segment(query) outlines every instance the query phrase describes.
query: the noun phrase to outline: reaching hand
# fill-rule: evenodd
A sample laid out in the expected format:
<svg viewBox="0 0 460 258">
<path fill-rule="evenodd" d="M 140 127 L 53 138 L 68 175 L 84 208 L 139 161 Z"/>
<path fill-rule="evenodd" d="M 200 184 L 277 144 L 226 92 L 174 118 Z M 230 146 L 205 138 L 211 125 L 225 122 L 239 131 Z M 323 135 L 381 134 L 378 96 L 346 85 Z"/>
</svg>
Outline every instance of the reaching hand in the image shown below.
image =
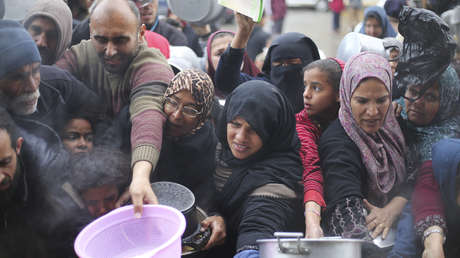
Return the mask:
<svg viewBox="0 0 460 258">
<path fill-rule="evenodd" d="M 237 31 L 248 33 L 250 35 L 255 25 L 255 23 L 252 18 L 246 16 L 240 13 L 236 12 L 235 13 L 235 18 L 237 26 Z"/>
<path fill-rule="evenodd" d="M 320 225 L 321 218 L 320 213 L 321 215 L 321 206 L 316 203 L 312 201 L 308 201 L 305 205 L 305 221 L 306 225 L 305 238 L 319 238 L 324 236 L 323 231 Z"/>
<path fill-rule="evenodd" d="M 226 236 L 226 227 L 224 219 L 220 216 L 211 216 L 202 221 L 201 224 L 202 228 L 200 229 L 203 231 L 210 227 L 212 231 L 210 238 L 208 242 L 204 248 L 204 250 L 206 250 L 216 245 L 220 245 L 220 244 L 224 243 Z"/>
<path fill-rule="evenodd" d="M 385 239 L 395 220 L 399 214 L 395 214 L 395 213 L 392 209 L 388 207 L 388 205 L 383 208 L 376 207 L 371 204 L 365 199 L 363 200 L 365 207 L 369 210 L 369 214 L 366 218 L 366 222 L 368 230 L 372 232 L 371 234 L 372 238 L 375 238 L 382 234 L 382 238 Z"/>
<path fill-rule="evenodd" d="M 151 204 L 158 204 L 158 200 L 151 187 L 150 181 L 149 179 L 150 171 L 152 167 L 150 163 L 146 161 L 137 161 L 133 168 L 133 178 L 129 188 L 129 190 L 134 208 L 135 217 L 140 218 L 142 214 L 143 205 L 144 203 Z"/>
<path fill-rule="evenodd" d="M 235 12 L 235 18 L 237 26 L 237 31 L 234 38 L 233 39 L 231 45 L 232 48 L 242 49 L 246 47 L 248 41 L 254 27 L 255 23 L 252 19 L 244 15 L 237 12 Z"/>
<path fill-rule="evenodd" d="M 445 257 L 442 245 L 440 246 L 436 246 L 438 247 L 432 246 L 434 247 L 425 248 L 423 252 L 422 258 L 443 258 Z"/>
<path fill-rule="evenodd" d="M 443 234 L 439 233 L 432 233 L 426 237 L 424 241 L 424 245 L 425 249 L 424 249 L 422 257 L 425 258 L 443 258 L 445 257 L 443 248 L 444 236 Z M 427 230 L 431 229 L 429 228 L 438 227 L 439 229 L 439 226 L 432 226 L 426 229 Z"/>
</svg>

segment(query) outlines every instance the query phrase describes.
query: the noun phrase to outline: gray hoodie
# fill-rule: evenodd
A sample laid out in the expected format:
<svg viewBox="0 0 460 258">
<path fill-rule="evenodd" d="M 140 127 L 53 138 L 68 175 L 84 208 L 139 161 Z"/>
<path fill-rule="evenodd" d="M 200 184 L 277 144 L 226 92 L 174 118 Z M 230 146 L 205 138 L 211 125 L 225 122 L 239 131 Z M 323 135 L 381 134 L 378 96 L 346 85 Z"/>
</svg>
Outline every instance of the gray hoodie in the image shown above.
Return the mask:
<svg viewBox="0 0 460 258">
<path fill-rule="evenodd" d="M 70 45 L 72 34 L 72 14 L 70 9 L 67 5 L 64 0 L 38 0 L 31 8 L 24 19 L 23 25 L 27 29 L 36 16 L 44 16 L 49 18 L 54 21 L 57 27 L 58 31 L 58 41 L 56 49 L 55 60 L 52 62 L 54 63 L 59 59 L 64 52 Z"/>
</svg>

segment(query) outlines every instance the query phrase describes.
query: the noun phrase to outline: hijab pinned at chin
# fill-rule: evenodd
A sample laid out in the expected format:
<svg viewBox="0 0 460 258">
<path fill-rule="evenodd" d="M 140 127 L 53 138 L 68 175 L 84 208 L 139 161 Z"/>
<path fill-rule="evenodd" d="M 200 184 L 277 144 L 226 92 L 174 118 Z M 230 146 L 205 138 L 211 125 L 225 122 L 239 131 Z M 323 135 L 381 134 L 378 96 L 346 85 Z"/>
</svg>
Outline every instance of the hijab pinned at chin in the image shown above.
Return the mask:
<svg viewBox="0 0 460 258">
<path fill-rule="evenodd" d="M 300 145 L 295 126 L 295 117 L 291 106 L 285 96 L 276 87 L 269 83 L 261 80 L 254 80 L 243 83 L 239 86 L 227 97 L 225 106 L 220 115 L 216 132 L 223 149 L 219 158 L 227 164 L 232 170 L 232 174 L 223 188 L 219 198 L 224 205 L 226 210 L 230 211 L 234 208 L 256 188 L 271 183 L 283 184 L 297 192 L 303 191 L 300 185 L 302 170 L 302 164 L 298 152 Z M 234 157 L 228 145 L 227 138 L 227 123 L 239 116 L 246 121 L 262 140 L 263 146 L 259 151 L 248 158 L 241 160 Z"/>
<path fill-rule="evenodd" d="M 406 176 L 405 159 L 406 149 L 404 137 L 395 117 L 391 103 L 385 116 L 385 120 L 383 126 L 373 135 L 367 134 L 358 124 L 353 117 L 351 105 L 351 100 L 353 93 L 362 80 L 370 77 L 379 79 L 385 86 L 391 97 L 392 87 L 392 72 L 387 60 L 378 54 L 367 52 L 363 52 L 354 56 L 346 63 L 340 84 L 340 99 L 339 120 L 348 135 L 360 150 L 362 159 L 367 171 L 368 175 L 369 194 L 371 202 L 374 201 L 374 205 L 385 204 L 387 201 L 387 194 L 396 186 L 402 183 Z"/>
</svg>

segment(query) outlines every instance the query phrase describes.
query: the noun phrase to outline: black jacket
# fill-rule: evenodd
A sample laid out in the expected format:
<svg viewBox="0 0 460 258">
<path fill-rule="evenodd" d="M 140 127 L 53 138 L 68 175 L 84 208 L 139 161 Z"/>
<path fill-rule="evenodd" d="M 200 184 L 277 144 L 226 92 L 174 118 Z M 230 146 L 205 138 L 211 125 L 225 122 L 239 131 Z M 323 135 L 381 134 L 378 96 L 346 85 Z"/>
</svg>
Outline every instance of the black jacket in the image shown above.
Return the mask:
<svg viewBox="0 0 460 258">
<path fill-rule="evenodd" d="M 72 114 L 77 113 L 83 113 L 95 117 L 102 113 L 103 107 L 99 98 L 94 92 L 89 89 L 69 73 L 57 67 L 42 65 L 40 69 L 41 79 L 39 87 L 40 91 L 40 95 L 37 107 L 37 111 L 32 114 L 23 116 L 11 113 L 11 115 L 19 127 L 34 135 L 44 139 L 47 143 L 52 144 L 59 143 L 60 139 L 58 133 L 58 129 L 62 127 L 67 118 Z"/>
<path fill-rule="evenodd" d="M 203 57 L 203 49 L 199 41 L 199 37 L 195 32 L 192 27 L 188 24 L 186 24 L 183 28 L 183 30 L 182 30 L 185 36 L 187 37 L 188 45 L 196 54 L 199 57 Z"/>
<path fill-rule="evenodd" d="M 319 151 L 322 171 L 323 171 L 325 200 L 327 204 L 326 213 L 328 214 L 347 197 L 356 197 L 363 199 L 367 197 L 368 188 L 367 185 L 367 171 L 365 166 L 362 161 L 361 153 L 358 147 L 347 134 L 337 118 L 334 122 L 332 122 L 323 134 L 320 139 Z M 389 194 L 390 199 L 397 195 L 409 199 L 411 190 L 404 184 L 393 189 Z"/>
<path fill-rule="evenodd" d="M 24 208 L 26 216 L 25 220 L 27 225 L 35 235 L 34 241 L 38 241 L 41 245 L 39 251 L 45 250 L 46 255 L 41 257 L 74 257 L 73 242 L 79 231 L 92 220 L 86 210 L 78 207 L 65 191 L 62 190 L 62 185 L 68 179 L 69 173 L 68 162 L 70 158 L 70 154 L 60 146 L 52 146 L 46 143 L 41 139 L 32 135 L 28 135 L 26 131 L 19 134 L 25 138 L 21 158 L 21 167 L 26 177 L 26 182 L 28 186 L 28 196 Z M 31 246 L 36 249 L 39 247 Z"/>
<path fill-rule="evenodd" d="M 210 208 L 213 195 L 214 186 L 213 181 L 213 174 L 215 170 L 215 153 L 217 142 L 217 138 L 215 134 L 214 128 L 209 120 L 195 134 L 181 137 L 177 139 L 173 139 L 169 137 L 163 137 L 162 147 L 159 161 L 154 173 L 152 173 L 152 181 L 170 181 L 178 183 L 187 187 L 194 193 L 197 205 L 206 211 Z"/>
<path fill-rule="evenodd" d="M 168 40 L 170 45 L 175 46 L 188 46 L 188 41 L 186 36 L 180 31 L 171 25 L 162 20 L 159 20 L 159 22 L 154 31 L 155 32 L 163 36 Z"/>
<path fill-rule="evenodd" d="M 11 198 L 7 201 L 3 200 L 0 209 L 0 257 L 52 257 L 47 251 L 46 241 L 42 236 L 38 223 L 42 218 L 38 215 L 43 209 L 42 203 L 43 192 L 59 180 L 61 171 L 62 172 L 67 159 L 67 153 L 61 149 L 55 149 L 44 142 L 44 140 L 29 134 L 21 129 L 18 135 L 26 139 L 23 144 L 19 157 L 15 176 L 13 180 L 17 180 L 12 192 Z"/>
<path fill-rule="evenodd" d="M 90 31 L 89 22 L 89 18 L 86 18 L 86 19 L 75 25 L 75 26 L 73 29 L 72 35 L 71 46 L 78 44 L 83 40 L 88 40 L 90 37 Z"/>
</svg>

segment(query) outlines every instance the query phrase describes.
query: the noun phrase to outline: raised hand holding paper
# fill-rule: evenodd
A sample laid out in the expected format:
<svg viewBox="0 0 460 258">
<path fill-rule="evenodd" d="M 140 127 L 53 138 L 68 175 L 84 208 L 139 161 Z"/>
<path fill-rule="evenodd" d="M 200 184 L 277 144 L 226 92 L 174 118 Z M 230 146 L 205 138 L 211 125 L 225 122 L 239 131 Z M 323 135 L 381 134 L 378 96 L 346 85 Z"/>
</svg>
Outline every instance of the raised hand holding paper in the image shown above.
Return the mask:
<svg viewBox="0 0 460 258">
<path fill-rule="evenodd" d="M 263 0 L 218 0 L 219 4 L 233 10 L 245 15 L 251 18 L 256 22 L 258 22 L 261 20 L 263 11 Z"/>
</svg>

